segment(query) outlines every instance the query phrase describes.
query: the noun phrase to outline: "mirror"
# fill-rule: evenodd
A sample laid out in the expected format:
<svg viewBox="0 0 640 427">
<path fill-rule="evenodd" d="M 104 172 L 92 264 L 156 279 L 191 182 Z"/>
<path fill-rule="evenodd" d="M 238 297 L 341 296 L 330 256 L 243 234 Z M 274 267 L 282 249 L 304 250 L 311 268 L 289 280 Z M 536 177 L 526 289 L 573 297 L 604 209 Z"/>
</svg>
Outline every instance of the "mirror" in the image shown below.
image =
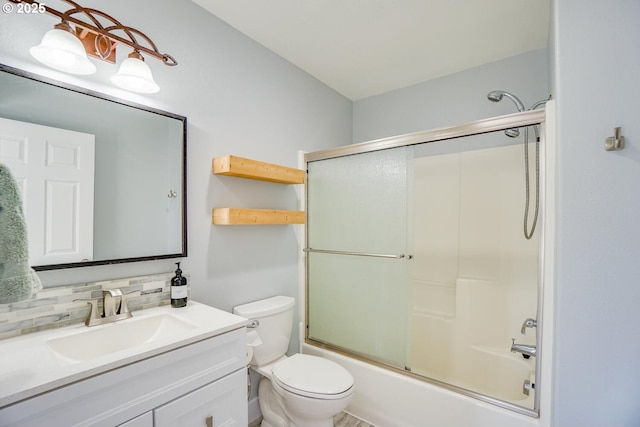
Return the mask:
<svg viewBox="0 0 640 427">
<path fill-rule="evenodd" d="M 46 270 L 182 257 L 187 255 L 186 226 L 186 117 L 135 104 L 51 80 L 0 64 L 0 160 L 12 170 L 23 198 L 23 204 L 29 239 L 30 262 L 35 270 Z M 79 177 L 71 177 L 62 170 L 65 166 L 82 172 Z M 49 167 L 54 172 L 42 172 L 42 167 Z"/>
</svg>

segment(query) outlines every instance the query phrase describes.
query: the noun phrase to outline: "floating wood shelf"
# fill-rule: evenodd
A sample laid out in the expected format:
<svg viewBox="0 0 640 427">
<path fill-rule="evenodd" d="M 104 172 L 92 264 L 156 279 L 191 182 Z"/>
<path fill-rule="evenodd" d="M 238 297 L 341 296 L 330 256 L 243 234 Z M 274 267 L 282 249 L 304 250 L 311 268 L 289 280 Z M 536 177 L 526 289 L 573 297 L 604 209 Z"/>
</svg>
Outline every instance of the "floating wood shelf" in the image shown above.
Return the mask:
<svg viewBox="0 0 640 427">
<path fill-rule="evenodd" d="M 212 169 L 214 174 L 245 178 L 278 183 L 285 184 L 305 184 L 306 171 L 229 155 L 227 156 L 214 158 Z M 214 225 L 250 225 L 273 224 L 305 224 L 305 211 L 234 208 L 215 208 L 212 212 L 212 221 Z"/>
<path fill-rule="evenodd" d="M 213 173 L 223 175 L 287 184 L 304 184 L 306 175 L 305 171 L 287 167 L 229 155 L 227 156 L 214 158 L 213 163 Z"/>
<path fill-rule="evenodd" d="M 212 212 L 212 221 L 214 225 L 253 225 L 276 224 L 305 224 L 305 211 L 258 209 L 232 208 L 215 208 Z"/>
</svg>

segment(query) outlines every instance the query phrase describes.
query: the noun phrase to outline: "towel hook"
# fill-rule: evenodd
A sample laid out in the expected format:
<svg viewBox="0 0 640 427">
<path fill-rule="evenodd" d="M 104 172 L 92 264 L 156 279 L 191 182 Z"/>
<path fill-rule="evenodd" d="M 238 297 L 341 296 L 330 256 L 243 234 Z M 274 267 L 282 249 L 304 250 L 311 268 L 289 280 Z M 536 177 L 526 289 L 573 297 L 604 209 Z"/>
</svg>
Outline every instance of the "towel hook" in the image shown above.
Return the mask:
<svg viewBox="0 0 640 427">
<path fill-rule="evenodd" d="M 608 151 L 620 150 L 624 148 L 625 144 L 625 138 L 621 134 L 621 127 L 615 127 L 614 130 L 614 136 L 606 138 L 605 143 L 605 150 Z"/>
</svg>

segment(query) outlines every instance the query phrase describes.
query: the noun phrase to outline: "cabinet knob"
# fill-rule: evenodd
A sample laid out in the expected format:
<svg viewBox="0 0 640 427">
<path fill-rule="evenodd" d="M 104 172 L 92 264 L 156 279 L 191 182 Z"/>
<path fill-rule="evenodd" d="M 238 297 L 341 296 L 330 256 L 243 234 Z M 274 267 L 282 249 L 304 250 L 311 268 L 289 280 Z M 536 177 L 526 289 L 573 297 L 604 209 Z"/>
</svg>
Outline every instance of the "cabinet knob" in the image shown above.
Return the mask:
<svg viewBox="0 0 640 427">
<path fill-rule="evenodd" d="M 213 427 L 213 418 L 212 416 L 208 416 L 206 419 L 206 427 Z"/>
</svg>

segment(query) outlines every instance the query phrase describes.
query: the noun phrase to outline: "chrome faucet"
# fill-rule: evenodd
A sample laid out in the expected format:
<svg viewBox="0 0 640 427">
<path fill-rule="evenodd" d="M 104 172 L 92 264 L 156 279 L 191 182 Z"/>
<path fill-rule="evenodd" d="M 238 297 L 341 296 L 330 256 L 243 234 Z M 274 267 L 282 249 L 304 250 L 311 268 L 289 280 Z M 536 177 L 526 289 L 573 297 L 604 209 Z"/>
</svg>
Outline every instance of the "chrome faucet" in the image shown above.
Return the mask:
<svg viewBox="0 0 640 427">
<path fill-rule="evenodd" d="M 124 295 L 120 289 L 114 289 L 112 290 L 103 290 L 103 296 L 102 313 L 98 313 L 98 299 L 80 299 L 74 300 L 74 302 L 83 301 L 91 305 L 91 309 L 88 316 L 85 321 L 85 325 L 89 326 L 93 326 L 117 321 L 127 319 L 133 317 L 127 306 L 127 295 L 140 294 L 136 292 Z"/>
<path fill-rule="evenodd" d="M 114 316 L 118 314 L 122 305 L 122 293 L 120 289 L 116 289 L 112 290 L 103 290 L 103 310 L 104 312 L 103 317 L 110 317 Z"/>
<path fill-rule="evenodd" d="M 536 357 L 537 351 L 536 345 L 518 344 L 515 343 L 515 338 L 512 338 L 512 343 L 510 351 L 514 353 L 518 352 L 522 354 L 524 358 L 528 359 L 532 356 Z"/>
</svg>

